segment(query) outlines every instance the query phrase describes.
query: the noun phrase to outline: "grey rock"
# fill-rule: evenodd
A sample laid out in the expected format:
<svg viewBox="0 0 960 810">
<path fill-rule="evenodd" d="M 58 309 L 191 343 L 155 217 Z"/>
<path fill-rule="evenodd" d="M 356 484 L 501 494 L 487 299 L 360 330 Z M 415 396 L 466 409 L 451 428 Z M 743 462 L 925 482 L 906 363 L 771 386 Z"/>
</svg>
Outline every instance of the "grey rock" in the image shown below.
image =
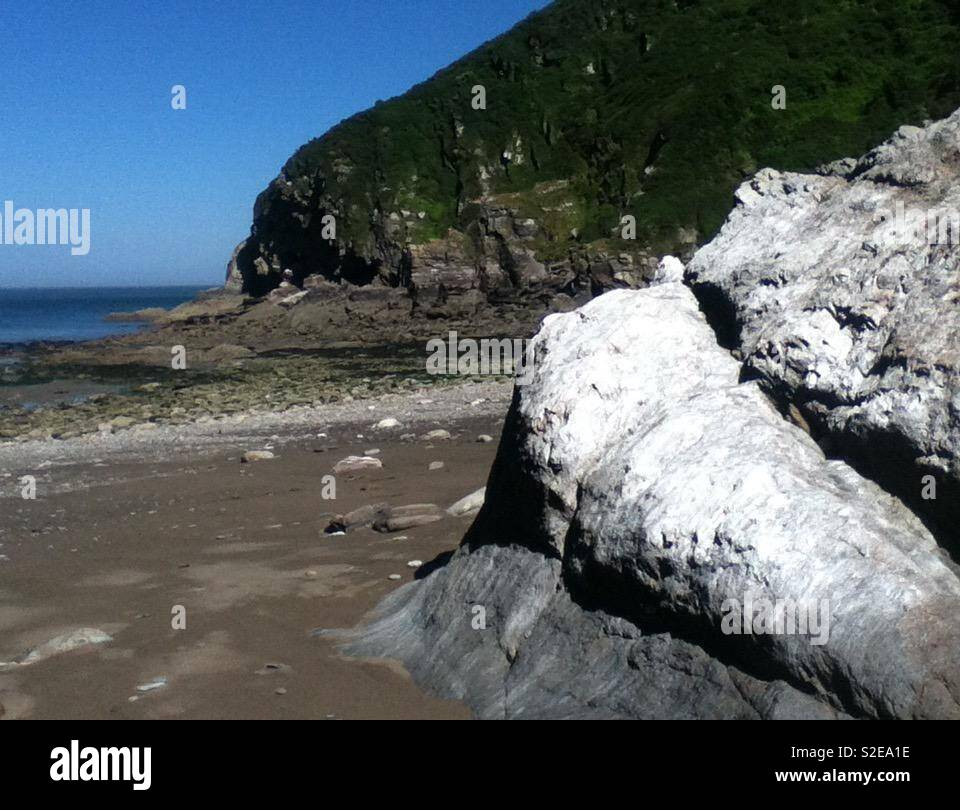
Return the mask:
<svg viewBox="0 0 960 810">
<path fill-rule="evenodd" d="M 325 533 L 330 534 L 345 532 L 372 525 L 376 521 L 385 519 L 390 513 L 390 506 L 385 503 L 378 503 L 363 506 L 342 515 L 337 515 L 326 528 Z"/>
<path fill-rule="evenodd" d="M 385 515 L 373 523 L 374 530 L 385 533 L 390 533 L 429 524 L 443 519 L 443 511 L 436 504 L 414 504 L 389 509 Z"/>
</svg>

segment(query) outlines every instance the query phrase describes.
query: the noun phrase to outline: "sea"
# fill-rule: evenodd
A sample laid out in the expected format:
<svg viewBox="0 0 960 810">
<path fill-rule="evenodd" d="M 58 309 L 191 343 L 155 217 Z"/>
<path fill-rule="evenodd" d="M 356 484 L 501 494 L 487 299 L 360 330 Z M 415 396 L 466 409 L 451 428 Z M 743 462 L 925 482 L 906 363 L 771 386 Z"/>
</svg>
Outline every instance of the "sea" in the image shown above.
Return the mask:
<svg viewBox="0 0 960 810">
<path fill-rule="evenodd" d="M 0 289 L 0 344 L 20 344 L 38 341 L 83 341 L 131 332 L 143 328 L 144 324 L 109 322 L 103 319 L 113 312 L 130 312 L 153 307 L 171 308 L 194 298 L 207 285 L 133 288 L 90 288 Z"/>
</svg>

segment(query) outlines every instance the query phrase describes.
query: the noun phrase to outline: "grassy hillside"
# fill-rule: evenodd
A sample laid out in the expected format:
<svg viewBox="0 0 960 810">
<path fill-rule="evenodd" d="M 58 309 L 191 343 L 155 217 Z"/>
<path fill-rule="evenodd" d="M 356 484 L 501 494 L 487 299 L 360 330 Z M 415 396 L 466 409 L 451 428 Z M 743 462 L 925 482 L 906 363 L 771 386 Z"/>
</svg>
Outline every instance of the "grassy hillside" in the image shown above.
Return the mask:
<svg viewBox="0 0 960 810">
<path fill-rule="evenodd" d="M 298 150 L 258 202 L 254 236 L 276 254 L 284 252 L 291 209 L 337 212 L 340 241 L 367 255 L 384 239 L 379 223 L 392 211 L 421 212 L 404 236 L 414 243 L 441 235 L 449 227 L 465 229 L 476 212 L 468 203 L 483 193 L 514 194 L 522 201 L 536 183 L 568 178 L 564 230 L 554 236 L 561 243 L 570 238 L 569 224 L 582 242 L 608 237 L 624 212 L 637 216 L 639 240 L 661 251 L 672 248 L 679 228 L 695 228 L 701 242 L 718 229 L 731 205 L 733 187 L 761 166 L 807 170 L 824 161 L 864 152 L 900 125 L 941 117 L 960 105 L 960 11 L 946 0 L 656 0 L 560 0 L 406 93 L 349 119 Z M 471 87 L 486 87 L 487 110 L 471 108 Z M 786 87 L 786 110 L 771 108 L 773 85 Z M 290 262 L 302 261 L 311 248 L 300 243 L 290 254 Z"/>
</svg>

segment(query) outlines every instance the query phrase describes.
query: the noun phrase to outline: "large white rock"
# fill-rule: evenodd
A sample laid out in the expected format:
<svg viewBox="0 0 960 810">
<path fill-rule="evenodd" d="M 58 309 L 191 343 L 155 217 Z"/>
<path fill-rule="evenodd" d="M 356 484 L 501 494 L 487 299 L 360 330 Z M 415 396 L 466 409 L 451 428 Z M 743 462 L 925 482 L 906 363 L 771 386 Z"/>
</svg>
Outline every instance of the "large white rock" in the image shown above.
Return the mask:
<svg viewBox="0 0 960 810">
<path fill-rule="evenodd" d="M 925 128 L 902 127 L 890 140 L 858 160 L 844 160 L 825 168 L 823 177 L 764 169 L 738 189 L 736 206 L 717 238 L 699 250 L 687 269 L 687 277 L 733 347 L 740 352 L 750 373 L 763 381 L 785 407 L 793 403 L 831 453 L 844 458 L 908 502 L 930 522 L 945 545 L 960 554 L 960 324 L 960 111 Z M 937 481 L 936 498 L 928 486 L 929 480 Z"/>
<path fill-rule="evenodd" d="M 739 383 L 740 366 L 717 342 L 689 290 L 674 282 L 645 290 L 610 292 L 572 313 L 549 316 L 534 341 L 534 381 L 516 390 L 481 512 L 451 563 L 431 576 L 397 591 L 349 649 L 400 658 L 421 682 L 468 702 L 483 716 L 780 717 L 960 717 L 960 582 L 931 535 L 907 508 L 841 462 L 827 460 L 811 438 L 781 417 L 754 383 Z M 828 637 L 784 633 L 729 635 L 722 630 L 728 601 L 749 599 L 819 606 L 829 618 Z"/>
</svg>

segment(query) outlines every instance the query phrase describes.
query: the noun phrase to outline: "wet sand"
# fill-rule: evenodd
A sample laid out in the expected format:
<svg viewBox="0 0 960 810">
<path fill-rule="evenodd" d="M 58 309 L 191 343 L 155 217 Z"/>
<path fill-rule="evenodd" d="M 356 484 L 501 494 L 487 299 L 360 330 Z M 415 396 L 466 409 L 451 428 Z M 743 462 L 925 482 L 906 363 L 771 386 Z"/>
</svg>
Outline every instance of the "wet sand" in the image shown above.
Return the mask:
<svg viewBox="0 0 960 810">
<path fill-rule="evenodd" d="M 55 442 L 15 450 L 33 457 L 0 456 L 5 472 L 0 512 L 0 661 L 10 661 L 30 648 L 77 628 L 98 628 L 114 640 L 0 671 L 0 715 L 12 718 L 468 718 L 465 706 L 423 694 L 396 664 L 345 659 L 325 631 L 354 626 L 383 596 L 416 576 L 408 560 L 435 561 L 456 547 L 473 517 L 448 518 L 423 527 L 383 535 L 365 527 L 341 536 L 323 534 L 331 516 L 370 503 L 435 503 L 443 507 L 484 485 L 497 444 L 476 442 L 481 432 L 498 438 L 509 387 L 495 401 L 474 415 L 461 402 L 423 407 L 414 398 L 388 406 L 399 413 L 419 412 L 420 422 L 376 436 L 369 424 L 392 413 L 379 404 L 372 414 L 363 403 L 331 426 L 328 413 L 318 415 L 313 434 L 305 417 L 291 433 L 259 441 L 218 433 L 219 443 L 192 447 L 184 436 L 157 459 L 90 451 L 85 461 L 77 446 L 62 448 L 69 466 L 46 468 L 35 502 L 9 496 L 15 480 L 43 455 L 57 457 Z M 321 480 L 342 457 L 379 447 L 383 469 L 337 475 L 336 501 L 321 498 Z M 272 445 L 275 459 L 241 465 L 240 452 Z M 430 442 L 419 437 L 436 427 L 450 431 L 454 438 Z M 186 629 L 172 629 L 174 606 L 185 608 Z M 142 693 L 137 687 L 162 678 L 166 684 Z M 428 470 L 432 461 L 443 461 L 443 470 Z M 400 441 L 403 432 L 418 434 Z"/>
</svg>

